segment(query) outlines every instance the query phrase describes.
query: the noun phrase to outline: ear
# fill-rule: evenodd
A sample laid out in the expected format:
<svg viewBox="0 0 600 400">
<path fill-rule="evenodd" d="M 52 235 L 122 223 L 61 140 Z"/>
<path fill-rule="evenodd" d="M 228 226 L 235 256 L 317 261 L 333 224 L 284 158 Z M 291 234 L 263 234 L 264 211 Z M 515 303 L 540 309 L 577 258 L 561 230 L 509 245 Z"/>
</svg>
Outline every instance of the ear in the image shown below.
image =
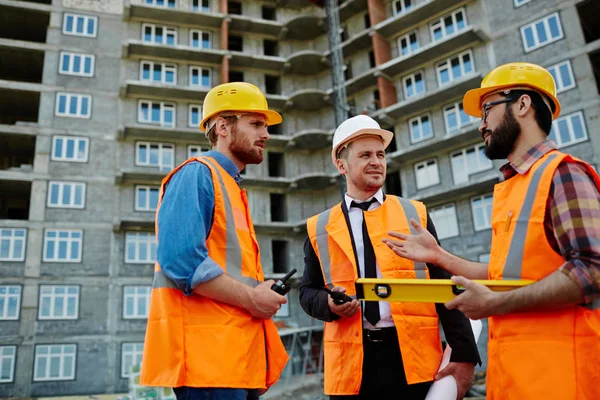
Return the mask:
<svg viewBox="0 0 600 400">
<path fill-rule="evenodd" d="M 341 158 L 336 160 L 336 167 L 339 173 L 343 175 L 347 173 L 348 171 L 347 172 L 346 160 L 345 160 Z"/>
<path fill-rule="evenodd" d="M 516 102 L 517 106 L 517 110 L 515 114 L 519 116 L 520 117 L 524 117 L 531 108 L 533 108 L 532 105 L 531 99 L 529 95 L 523 94 L 525 95 L 520 96 L 519 100 Z"/>
</svg>

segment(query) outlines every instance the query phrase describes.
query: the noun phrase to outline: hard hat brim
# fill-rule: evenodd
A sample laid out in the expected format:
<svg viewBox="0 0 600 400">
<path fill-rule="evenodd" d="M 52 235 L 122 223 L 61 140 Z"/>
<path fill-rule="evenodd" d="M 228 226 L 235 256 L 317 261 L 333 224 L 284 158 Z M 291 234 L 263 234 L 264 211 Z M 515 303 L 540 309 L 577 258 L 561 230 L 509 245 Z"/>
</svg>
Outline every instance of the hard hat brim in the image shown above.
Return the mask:
<svg viewBox="0 0 600 400">
<path fill-rule="evenodd" d="M 247 113 L 258 114 L 263 114 L 266 118 L 266 122 L 268 126 L 280 124 L 282 121 L 282 116 L 277 112 L 273 110 L 267 110 L 245 109 L 238 109 L 234 110 L 231 110 L 231 112 Z M 224 111 L 219 111 L 207 116 L 200 122 L 199 127 L 202 132 L 206 132 L 206 124 L 212 117 Z"/>
<path fill-rule="evenodd" d="M 478 118 L 482 118 L 482 112 L 481 107 L 483 98 L 493 93 L 496 93 L 505 89 L 508 90 L 515 87 L 515 84 L 508 84 L 506 85 L 499 85 L 490 87 L 473 89 L 466 92 L 463 98 L 463 109 L 467 114 Z M 553 114 L 553 119 L 556 119 L 560 114 L 561 109 L 560 104 L 557 98 L 551 94 L 537 87 L 531 87 L 531 91 L 536 91 L 545 94 L 555 107 Z M 521 83 L 519 86 L 523 86 Z"/>
<path fill-rule="evenodd" d="M 343 146 L 357 139 L 362 136 L 377 136 L 381 137 L 383 141 L 384 149 L 388 147 L 392 140 L 394 136 L 392 132 L 382 129 L 364 128 L 366 129 L 361 129 L 353 133 L 349 136 L 343 141 L 339 143 L 336 147 L 332 149 L 331 158 L 335 166 L 337 151 Z"/>
</svg>

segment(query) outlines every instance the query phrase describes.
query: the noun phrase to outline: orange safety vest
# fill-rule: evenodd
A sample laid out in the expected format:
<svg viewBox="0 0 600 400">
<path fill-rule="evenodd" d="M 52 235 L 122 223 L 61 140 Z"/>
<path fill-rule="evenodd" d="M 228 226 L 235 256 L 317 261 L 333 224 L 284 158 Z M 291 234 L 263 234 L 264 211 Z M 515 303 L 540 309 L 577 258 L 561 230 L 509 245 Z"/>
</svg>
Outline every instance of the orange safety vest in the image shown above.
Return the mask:
<svg viewBox="0 0 600 400">
<path fill-rule="evenodd" d="M 434 303 L 395 303 L 390 303 L 392 315 L 397 331 L 407 382 L 411 384 L 433 380 L 442 359 L 441 340 L 438 325 L 438 318 Z M 429 273 L 425 263 L 418 263 L 399 257 L 381 241 L 388 231 L 416 234 L 409 222 L 411 217 L 426 226 L 427 222 L 426 208 L 422 203 L 388 195 L 382 205 L 375 210 L 363 212 L 378 265 L 384 278 L 412 279 L 416 278 L 429 279 Z M 325 323 L 324 338 L 324 393 L 330 395 L 351 395 L 359 393 L 362 379 L 363 347 L 362 313 L 358 313 L 352 317 Z M 321 265 L 325 283 L 330 287 L 339 286 L 345 287 L 349 296 L 356 295 L 355 283 L 358 269 L 353 251 L 349 230 L 340 204 L 307 220 L 308 235 Z"/>
<path fill-rule="evenodd" d="M 270 387 L 277 381 L 288 359 L 286 352 L 273 321 L 255 318 L 245 310 L 196 294 L 187 296 L 163 273 L 157 261 L 155 265 L 154 279 L 141 370 L 140 384 L 151 386 L 174 387 L 184 386 L 258 389 Z M 209 256 L 231 277 L 253 287 L 264 280 L 260 259 L 258 244 L 249 212 L 246 194 L 235 181 L 213 158 L 205 156 L 188 160 L 171 172 L 162 182 L 158 205 L 172 176 L 188 162 L 201 162 L 209 168 L 214 186 L 214 213 L 213 224 L 206 242 Z"/>
<path fill-rule="evenodd" d="M 487 389 L 488 400 L 552 400 L 600 400 L 600 369 L 598 365 L 600 358 L 600 301 L 596 300 L 593 304 L 585 306 L 569 306 L 554 310 L 516 313 L 489 318 Z M 556 252 L 547 241 L 544 228 L 547 201 L 553 177 L 560 162 L 577 162 L 593 176 L 596 186 L 600 189 L 600 179 L 589 165 L 568 155 L 555 151 L 551 151 L 538 160 L 525 175 L 517 175 L 495 186 L 492 216 L 492 239 L 490 259 L 488 266 L 489 279 L 519 279 L 540 280 L 556 271 L 565 261 L 564 257 Z"/>
</svg>

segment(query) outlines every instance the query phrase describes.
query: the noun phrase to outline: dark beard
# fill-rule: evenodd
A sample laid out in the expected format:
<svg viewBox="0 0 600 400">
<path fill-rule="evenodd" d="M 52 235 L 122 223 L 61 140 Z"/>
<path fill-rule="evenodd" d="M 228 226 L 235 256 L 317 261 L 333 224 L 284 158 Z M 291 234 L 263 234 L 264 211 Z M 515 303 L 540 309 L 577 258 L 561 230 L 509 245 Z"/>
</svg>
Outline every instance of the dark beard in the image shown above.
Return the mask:
<svg viewBox="0 0 600 400">
<path fill-rule="evenodd" d="M 253 144 L 244 143 L 244 139 L 242 135 L 237 131 L 237 126 L 233 125 L 231 131 L 233 139 L 230 145 L 229 149 L 233 156 L 243 163 L 247 165 L 248 164 L 260 164 L 263 160 L 263 154 L 256 150 Z"/>
<path fill-rule="evenodd" d="M 484 136 L 487 132 L 491 133 L 488 144 L 485 145 L 484 152 L 487 157 L 491 160 L 496 159 L 505 159 L 512 153 L 514 149 L 521 130 L 521 126 L 515 118 L 512 110 L 510 107 L 506 107 L 503 122 L 494 131 L 488 130 L 484 131 Z"/>
</svg>

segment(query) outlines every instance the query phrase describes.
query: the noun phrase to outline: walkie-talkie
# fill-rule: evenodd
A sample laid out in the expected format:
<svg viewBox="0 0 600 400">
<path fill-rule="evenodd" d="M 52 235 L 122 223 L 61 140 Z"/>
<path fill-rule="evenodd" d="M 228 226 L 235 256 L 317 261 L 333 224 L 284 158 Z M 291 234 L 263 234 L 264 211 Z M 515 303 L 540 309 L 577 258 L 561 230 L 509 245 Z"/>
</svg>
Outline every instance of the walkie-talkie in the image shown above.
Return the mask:
<svg viewBox="0 0 600 400">
<path fill-rule="evenodd" d="M 339 305 L 349 302 L 350 302 L 354 299 L 343 292 L 339 291 L 332 291 L 326 287 L 322 289 L 331 296 L 333 300 L 334 304 Z"/>
<path fill-rule="evenodd" d="M 287 282 L 291 277 L 291 276 L 297 272 L 297 269 L 293 269 L 281 279 L 271 286 L 271 289 L 277 293 L 283 296 L 287 294 L 290 290 L 291 286 L 287 284 Z"/>
</svg>

